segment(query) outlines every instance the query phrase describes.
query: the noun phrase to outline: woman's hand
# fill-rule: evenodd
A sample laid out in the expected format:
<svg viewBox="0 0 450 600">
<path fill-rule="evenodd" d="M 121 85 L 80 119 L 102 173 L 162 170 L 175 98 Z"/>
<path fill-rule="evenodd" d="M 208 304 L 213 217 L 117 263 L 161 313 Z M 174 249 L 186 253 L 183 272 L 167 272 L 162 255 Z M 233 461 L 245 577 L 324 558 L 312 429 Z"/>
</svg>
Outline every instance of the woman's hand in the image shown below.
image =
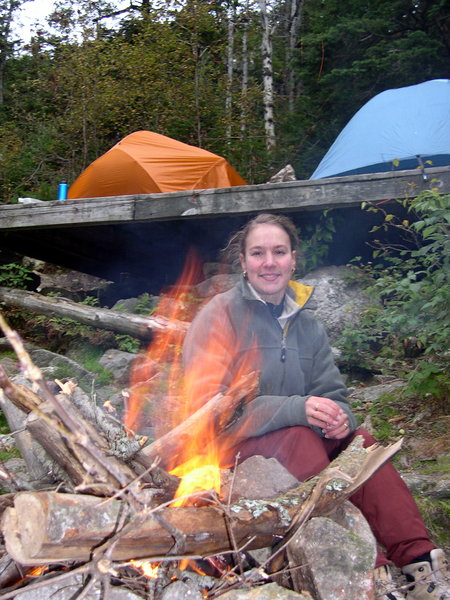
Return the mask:
<svg viewBox="0 0 450 600">
<path fill-rule="evenodd" d="M 310 396 L 305 404 L 306 408 L 306 414 L 309 424 L 321 428 L 325 438 L 336 439 L 344 439 L 350 432 L 348 418 L 346 414 L 337 403 L 330 399 L 323 397 Z"/>
</svg>

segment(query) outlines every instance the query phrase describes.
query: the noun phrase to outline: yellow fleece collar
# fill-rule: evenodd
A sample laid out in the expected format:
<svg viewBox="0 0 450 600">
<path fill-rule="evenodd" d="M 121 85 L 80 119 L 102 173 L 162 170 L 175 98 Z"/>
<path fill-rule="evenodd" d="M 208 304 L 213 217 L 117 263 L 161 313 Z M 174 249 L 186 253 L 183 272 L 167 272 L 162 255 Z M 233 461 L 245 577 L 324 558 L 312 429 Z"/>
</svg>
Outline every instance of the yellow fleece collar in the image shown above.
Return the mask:
<svg viewBox="0 0 450 600">
<path fill-rule="evenodd" d="M 295 301 L 299 307 L 303 307 L 307 301 L 311 297 L 314 288 L 312 286 L 308 286 L 299 282 L 291 280 L 288 285 L 293 291 L 295 295 Z"/>
</svg>

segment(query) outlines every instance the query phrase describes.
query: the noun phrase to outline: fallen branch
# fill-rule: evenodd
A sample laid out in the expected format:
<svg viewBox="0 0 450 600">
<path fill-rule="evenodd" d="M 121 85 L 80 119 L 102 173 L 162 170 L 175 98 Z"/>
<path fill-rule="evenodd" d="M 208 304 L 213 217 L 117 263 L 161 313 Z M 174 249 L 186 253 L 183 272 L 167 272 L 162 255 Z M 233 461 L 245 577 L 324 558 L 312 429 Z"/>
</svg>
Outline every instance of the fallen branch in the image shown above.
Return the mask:
<svg viewBox="0 0 450 600">
<path fill-rule="evenodd" d="M 93 327 L 114 331 L 144 340 L 150 340 L 155 333 L 165 331 L 177 331 L 185 333 L 189 324 L 181 321 L 174 322 L 162 317 L 143 316 L 90 306 L 59 297 L 42 296 L 38 293 L 4 287 L 0 287 L 0 302 L 7 305 L 16 306 L 52 317 L 71 319 Z"/>
</svg>

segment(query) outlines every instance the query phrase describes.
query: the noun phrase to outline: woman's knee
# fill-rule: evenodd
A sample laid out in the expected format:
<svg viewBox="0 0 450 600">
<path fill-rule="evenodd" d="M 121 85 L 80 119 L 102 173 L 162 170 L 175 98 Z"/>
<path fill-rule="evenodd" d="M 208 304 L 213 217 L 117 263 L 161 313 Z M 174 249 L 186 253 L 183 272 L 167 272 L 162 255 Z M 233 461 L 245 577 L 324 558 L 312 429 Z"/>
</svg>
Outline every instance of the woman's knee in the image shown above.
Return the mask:
<svg viewBox="0 0 450 600">
<path fill-rule="evenodd" d="M 377 443 L 377 441 L 375 437 L 367 430 L 363 428 L 358 428 L 360 429 L 355 430 L 351 439 L 352 440 L 357 436 L 359 435 L 363 437 L 364 441 L 363 445 L 364 447 L 368 447 L 376 443 Z"/>
</svg>

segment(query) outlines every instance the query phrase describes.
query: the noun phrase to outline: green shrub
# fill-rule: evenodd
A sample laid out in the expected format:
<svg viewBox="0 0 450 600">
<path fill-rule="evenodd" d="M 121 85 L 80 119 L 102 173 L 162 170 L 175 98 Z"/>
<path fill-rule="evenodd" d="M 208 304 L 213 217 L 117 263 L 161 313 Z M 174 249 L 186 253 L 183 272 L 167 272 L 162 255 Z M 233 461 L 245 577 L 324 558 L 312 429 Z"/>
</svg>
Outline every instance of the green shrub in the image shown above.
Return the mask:
<svg viewBox="0 0 450 600">
<path fill-rule="evenodd" d="M 32 271 L 26 267 L 17 263 L 8 263 L 0 266 L 0 286 L 2 286 L 20 289 L 27 289 L 27 282 L 32 281 Z"/>
<path fill-rule="evenodd" d="M 142 344 L 140 340 L 129 335 L 123 334 L 117 334 L 115 337 L 117 343 L 118 349 L 125 352 L 134 353 L 138 353 L 141 348 Z"/>
<path fill-rule="evenodd" d="M 374 227 L 372 231 L 396 230 L 398 243 L 387 244 L 380 240 L 376 240 L 373 254 L 374 262 L 361 268 L 361 280 L 368 282 L 366 291 L 373 304 L 362 314 L 359 329 L 348 328 L 343 332 L 339 345 L 348 366 L 364 364 L 374 369 L 382 362 L 384 372 L 389 365 L 407 371 L 405 348 L 413 339 L 420 366 L 409 377 L 410 390 L 420 394 L 430 394 L 444 397 L 448 392 L 448 341 L 450 337 L 449 293 L 450 287 L 450 196 L 431 191 L 420 194 L 416 199 L 402 203 L 410 219 L 395 216 L 378 207 L 366 205 L 367 210 L 383 214 L 384 218 L 382 225 Z"/>
</svg>

